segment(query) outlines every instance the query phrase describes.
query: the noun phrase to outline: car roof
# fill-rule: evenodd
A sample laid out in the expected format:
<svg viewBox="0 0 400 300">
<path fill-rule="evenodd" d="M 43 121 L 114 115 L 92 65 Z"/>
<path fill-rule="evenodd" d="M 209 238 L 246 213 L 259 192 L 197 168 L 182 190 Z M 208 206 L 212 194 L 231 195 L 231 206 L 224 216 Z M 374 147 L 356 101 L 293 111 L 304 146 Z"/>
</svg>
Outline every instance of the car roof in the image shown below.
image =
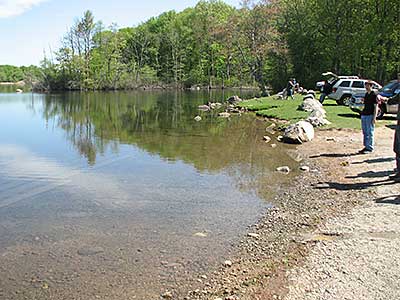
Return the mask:
<svg viewBox="0 0 400 300">
<path fill-rule="evenodd" d="M 351 75 L 349 76 L 345 75 L 341 75 L 339 76 L 334 73 L 329 71 L 330 72 L 325 72 L 321 74 L 324 76 L 332 76 L 336 78 L 343 79 L 348 78 L 352 78 L 356 79 L 360 77 Z"/>
</svg>

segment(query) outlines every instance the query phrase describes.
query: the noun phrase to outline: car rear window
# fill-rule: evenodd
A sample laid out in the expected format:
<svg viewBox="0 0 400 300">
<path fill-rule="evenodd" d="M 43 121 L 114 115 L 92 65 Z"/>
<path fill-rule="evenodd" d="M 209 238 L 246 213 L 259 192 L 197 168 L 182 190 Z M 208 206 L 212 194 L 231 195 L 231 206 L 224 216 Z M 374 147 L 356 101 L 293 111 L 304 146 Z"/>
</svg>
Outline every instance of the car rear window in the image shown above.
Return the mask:
<svg viewBox="0 0 400 300">
<path fill-rule="evenodd" d="M 355 81 L 352 83 L 352 87 L 355 88 L 364 88 L 365 86 L 363 81 Z"/>
<path fill-rule="evenodd" d="M 342 84 L 341 82 L 339 86 L 342 87 L 349 87 L 350 85 L 350 81 L 343 81 Z"/>
</svg>

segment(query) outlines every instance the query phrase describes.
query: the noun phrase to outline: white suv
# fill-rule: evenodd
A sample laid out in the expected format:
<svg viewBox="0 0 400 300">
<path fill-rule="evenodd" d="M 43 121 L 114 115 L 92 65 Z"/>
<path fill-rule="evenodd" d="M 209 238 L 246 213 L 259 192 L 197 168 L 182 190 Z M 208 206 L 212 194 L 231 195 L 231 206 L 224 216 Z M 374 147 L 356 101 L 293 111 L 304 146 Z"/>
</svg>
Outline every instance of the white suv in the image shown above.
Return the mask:
<svg viewBox="0 0 400 300">
<path fill-rule="evenodd" d="M 348 78 L 344 79 L 339 79 L 335 82 L 333 86 L 332 91 L 327 97 L 334 99 L 340 105 L 348 105 L 351 99 L 352 94 L 353 95 L 362 93 L 366 93 L 365 84 L 370 80 L 363 79 L 358 79 Z M 372 90 L 377 91 L 383 86 L 373 81 L 370 81 L 374 84 Z"/>
</svg>

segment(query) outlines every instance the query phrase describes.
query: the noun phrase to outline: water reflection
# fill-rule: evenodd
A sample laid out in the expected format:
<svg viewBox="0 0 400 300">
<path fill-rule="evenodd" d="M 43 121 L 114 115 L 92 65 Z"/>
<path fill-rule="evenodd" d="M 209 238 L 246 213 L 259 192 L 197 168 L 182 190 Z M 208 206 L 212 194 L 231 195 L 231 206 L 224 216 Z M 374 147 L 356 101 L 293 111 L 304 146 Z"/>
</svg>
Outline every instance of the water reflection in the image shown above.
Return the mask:
<svg viewBox="0 0 400 300">
<path fill-rule="evenodd" d="M 248 225 L 256 221 L 262 210 L 268 206 L 269 196 L 276 186 L 291 179 L 274 173 L 276 166 L 293 163 L 280 144 L 275 150 L 261 140 L 266 131 L 264 122 L 246 115 L 223 119 L 217 117 L 216 113 L 201 113 L 203 120 L 195 123 L 194 118 L 199 113 L 197 106 L 212 101 L 221 101 L 230 95 L 217 93 L 133 92 L 98 93 L 94 92 L 53 95 L 23 94 L 0 94 L 0 299 L 94 299 L 96 295 L 103 299 L 155 299 L 166 289 L 172 289 L 182 296 L 197 283 L 198 275 L 209 272 L 219 265 Z M 206 237 L 195 236 L 197 232 L 205 233 Z"/>
</svg>

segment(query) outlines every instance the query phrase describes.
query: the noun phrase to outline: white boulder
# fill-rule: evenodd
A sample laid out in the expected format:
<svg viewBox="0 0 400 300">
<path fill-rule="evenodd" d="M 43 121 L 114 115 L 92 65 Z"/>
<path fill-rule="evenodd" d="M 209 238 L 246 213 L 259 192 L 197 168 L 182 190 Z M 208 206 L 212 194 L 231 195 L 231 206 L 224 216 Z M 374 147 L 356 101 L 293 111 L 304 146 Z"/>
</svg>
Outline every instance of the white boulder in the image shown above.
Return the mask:
<svg viewBox="0 0 400 300">
<path fill-rule="evenodd" d="M 295 124 L 291 125 L 288 127 L 286 129 L 283 137 L 285 141 L 293 143 L 302 143 L 310 141 L 314 138 L 314 134 L 315 134 L 313 126 L 308 122 L 304 121 L 300 121 Z"/>
</svg>

